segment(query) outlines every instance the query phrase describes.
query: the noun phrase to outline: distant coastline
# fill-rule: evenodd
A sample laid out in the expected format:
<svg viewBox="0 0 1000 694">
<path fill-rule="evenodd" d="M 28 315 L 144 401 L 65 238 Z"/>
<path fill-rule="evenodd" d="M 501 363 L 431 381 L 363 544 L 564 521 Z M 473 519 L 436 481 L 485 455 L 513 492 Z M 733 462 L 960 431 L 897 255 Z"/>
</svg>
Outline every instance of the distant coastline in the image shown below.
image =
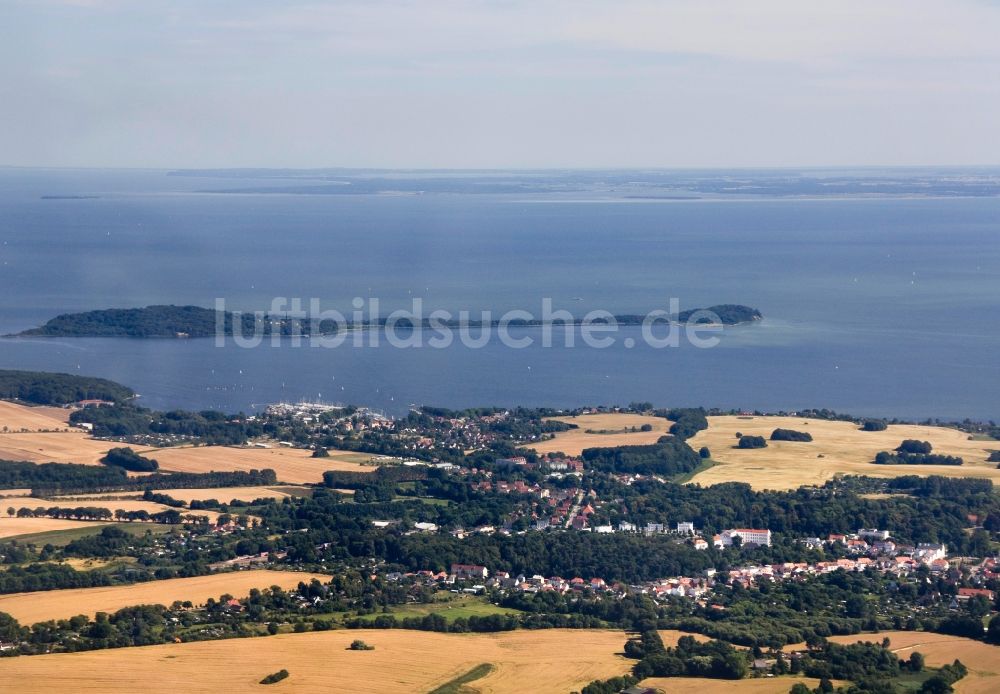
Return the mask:
<svg viewBox="0 0 1000 694">
<path fill-rule="evenodd" d="M 100 196 L 92 195 L 42 195 L 39 199 L 46 200 L 84 200 L 99 199 Z"/>
</svg>

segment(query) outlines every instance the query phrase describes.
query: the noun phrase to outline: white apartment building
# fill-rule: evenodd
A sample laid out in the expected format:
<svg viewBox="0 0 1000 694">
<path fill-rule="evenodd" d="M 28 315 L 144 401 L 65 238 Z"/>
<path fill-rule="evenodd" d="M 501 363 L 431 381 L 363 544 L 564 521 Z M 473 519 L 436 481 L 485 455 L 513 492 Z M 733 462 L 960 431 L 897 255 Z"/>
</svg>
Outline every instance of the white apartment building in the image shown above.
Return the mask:
<svg viewBox="0 0 1000 694">
<path fill-rule="evenodd" d="M 760 546 L 770 546 L 772 541 L 772 532 L 768 529 L 757 529 L 738 528 L 734 529 L 727 529 L 714 538 L 716 547 L 727 547 L 732 546 L 734 538 L 739 537 L 742 544 L 754 544 Z"/>
</svg>

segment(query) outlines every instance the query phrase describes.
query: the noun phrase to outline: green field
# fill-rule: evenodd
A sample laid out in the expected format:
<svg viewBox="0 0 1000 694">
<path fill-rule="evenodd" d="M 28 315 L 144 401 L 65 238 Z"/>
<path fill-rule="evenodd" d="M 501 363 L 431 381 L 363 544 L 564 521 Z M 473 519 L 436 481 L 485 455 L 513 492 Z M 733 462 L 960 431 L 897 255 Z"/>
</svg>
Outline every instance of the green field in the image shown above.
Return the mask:
<svg viewBox="0 0 1000 694">
<path fill-rule="evenodd" d="M 305 488 L 301 486 L 269 486 L 267 489 L 277 492 L 291 495 L 297 497 L 311 497 L 313 492 L 312 488 Z"/>
<path fill-rule="evenodd" d="M 447 506 L 453 504 L 450 500 L 431 497 L 427 497 L 419 496 L 421 497 L 405 496 L 395 496 L 393 501 L 412 502 L 421 502 L 425 504 L 432 505 Z"/>
<path fill-rule="evenodd" d="M 703 459 L 697 468 L 688 473 L 681 474 L 673 477 L 671 481 L 678 484 L 685 484 L 689 482 L 697 475 L 717 465 L 718 463 L 710 458 L 706 459 Z"/>
<path fill-rule="evenodd" d="M 904 672 L 891 681 L 902 690 L 908 692 L 916 692 L 922 687 L 923 683 L 935 673 L 937 669 L 928 668 L 923 671 L 918 673 Z"/>
<path fill-rule="evenodd" d="M 383 614 L 389 614 L 400 620 L 409 617 L 423 617 L 429 614 L 440 614 L 450 621 L 460 618 L 468 618 L 472 616 L 482 617 L 497 614 L 519 614 L 517 610 L 506 608 L 491 604 L 483 597 L 467 595 L 458 595 L 447 593 L 438 593 L 435 601 L 431 603 L 422 603 L 391 607 L 388 612 L 359 616 L 358 620 L 371 621 Z"/>
</svg>

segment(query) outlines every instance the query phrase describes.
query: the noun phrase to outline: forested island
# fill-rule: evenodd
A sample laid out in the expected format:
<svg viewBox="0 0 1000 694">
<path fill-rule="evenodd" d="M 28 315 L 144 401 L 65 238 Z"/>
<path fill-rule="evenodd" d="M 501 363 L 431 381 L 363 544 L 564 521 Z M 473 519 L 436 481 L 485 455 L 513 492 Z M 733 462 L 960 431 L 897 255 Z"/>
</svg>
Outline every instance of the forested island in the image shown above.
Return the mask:
<svg viewBox="0 0 1000 694">
<path fill-rule="evenodd" d="M 220 324 L 224 335 L 254 335 L 257 319 L 253 313 L 220 312 L 216 310 L 195 306 L 153 305 L 142 308 L 116 308 L 58 315 L 39 327 L 26 330 L 14 335 L 20 337 L 117 337 L 140 338 L 195 338 L 216 336 Z M 360 321 L 306 318 L 300 319 L 268 314 L 263 316 L 260 327 L 263 335 L 330 335 L 345 330 L 384 328 L 390 320 L 384 317 Z M 690 309 L 678 313 L 672 320 L 678 323 L 737 325 L 761 320 L 763 316 L 759 309 L 737 304 L 722 304 L 703 308 Z M 416 322 L 403 319 L 394 323 L 401 328 L 457 328 L 462 325 L 459 320 L 435 321 L 426 318 Z M 640 314 L 613 315 L 614 322 L 622 326 L 641 325 L 647 316 Z M 515 327 L 534 327 L 549 324 L 563 324 L 561 320 L 509 320 L 509 325 Z M 471 328 L 498 327 L 506 322 L 499 319 L 485 321 L 473 319 L 466 324 Z M 583 323 L 583 318 L 574 317 L 573 324 Z"/>
</svg>

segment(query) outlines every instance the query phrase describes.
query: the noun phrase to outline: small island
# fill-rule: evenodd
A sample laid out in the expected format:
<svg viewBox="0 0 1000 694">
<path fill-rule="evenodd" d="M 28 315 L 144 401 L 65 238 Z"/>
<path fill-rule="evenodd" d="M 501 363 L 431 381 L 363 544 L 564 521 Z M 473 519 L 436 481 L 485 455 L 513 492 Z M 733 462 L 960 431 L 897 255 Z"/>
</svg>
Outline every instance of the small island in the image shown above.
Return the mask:
<svg viewBox="0 0 1000 694">
<path fill-rule="evenodd" d="M 226 337 L 234 334 L 253 335 L 256 327 L 253 313 L 240 314 L 195 306 L 152 305 L 141 308 L 114 308 L 58 315 L 39 327 L 29 329 L 7 337 L 104 337 L 177 339 L 215 337 L 219 328 Z M 265 315 L 260 326 L 263 335 L 331 335 L 344 330 L 373 329 L 385 327 L 389 319 L 379 318 L 357 322 L 346 320 L 342 322 L 326 319 L 293 319 L 283 315 Z M 682 311 L 671 319 L 676 323 L 733 326 L 761 321 L 763 316 L 759 309 L 737 304 L 722 304 Z M 640 314 L 613 315 L 613 322 L 621 326 L 641 326 L 647 316 Z M 562 324 L 562 320 L 552 321 L 533 319 L 509 321 L 510 327 L 538 327 L 548 324 Z M 469 328 L 495 328 L 506 322 L 499 319 L 485 321 L 470 321 Z M 424 319 L 416 324 L 406 320 L 396 323 L 401 328 L 432 328 L 430 320 Z M 456 319 L 438 324 L 457 329 L 461 324 Z M 583 318 L 573 318 L 575 324 L 583 323 Z"/>
</svg>

